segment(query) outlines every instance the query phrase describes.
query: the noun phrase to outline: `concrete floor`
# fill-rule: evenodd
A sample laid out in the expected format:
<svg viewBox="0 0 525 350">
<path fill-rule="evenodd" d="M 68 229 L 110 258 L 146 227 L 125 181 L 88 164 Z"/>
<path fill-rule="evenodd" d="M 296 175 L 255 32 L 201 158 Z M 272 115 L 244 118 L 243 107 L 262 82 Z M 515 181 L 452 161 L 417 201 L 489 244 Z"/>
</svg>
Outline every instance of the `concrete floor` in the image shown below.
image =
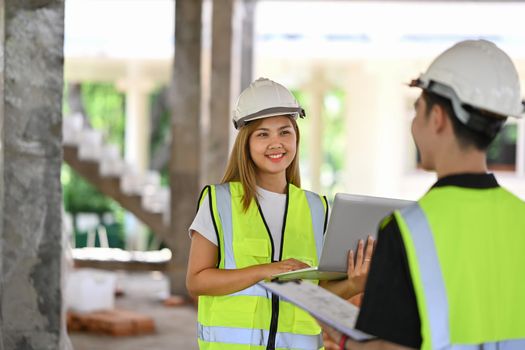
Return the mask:
<svg viewBox="0 0 525 350">
<path fill-rule="evenodd" d="M 116 298 L 114 305 L 118 308 L 139 312 L 154 318 L 156 326 L 156 333 L 152 335 L 144 335 L 125 337 L 115 337 L 79 332 L 70 333 L 70 337 L 74 350 L 98 350 L 102 349 L 119 350 L 140 350 L 149 349 L 162 350 L 173 349 L 197 350 L 196 333 L 196 327 L 197 315 L 196 310 L 193 306 L 165 307 L 160 299 L 167 293 L 167 281 L 164 275 L 154 271 L 154 273 L 118 273 L 117 285 L 125 294 L 121 297 Z"/>
</svg>

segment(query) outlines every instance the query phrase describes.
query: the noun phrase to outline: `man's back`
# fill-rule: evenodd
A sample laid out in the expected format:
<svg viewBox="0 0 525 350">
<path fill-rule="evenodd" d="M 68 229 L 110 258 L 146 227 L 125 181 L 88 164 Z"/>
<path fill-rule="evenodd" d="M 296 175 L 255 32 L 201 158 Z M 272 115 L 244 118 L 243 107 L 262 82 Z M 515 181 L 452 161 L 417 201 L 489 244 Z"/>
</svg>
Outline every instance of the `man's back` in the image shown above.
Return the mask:
<svg viewBox="0 0 525 350">
<path fill-rule="evenodd" d="M 521 253 L 525 245 L 525 203 L 498 185 L 494 177 L 488 174 L 465 174 L 442 178 L 418 203 L 425 222 L 416 226 L 412 223 L 414 216 L 397 214 L 395 219 L 385 227 L 377 248 L 365 293 L 362 310 L 357 324 L 358 328 L 387 340 L 412 347 L 426 346 L 425 341 L 431 341 L 430 349 L 446 343 L 478 344 L 505 339 L 525 338 L 525 327 L 519 322 L 525 314 L 525 278 L 521 278 L 525 269 L 525 254 Z M 425 234 L 430 235 L 430 249 Z M 432 262 L 433 254 L 437 261 Z"/>
<path fill-rule="evenodd" d="M 490 342 L 506 339 L 525 338 L 525 329 L 519 322 L 525 314 L 525 278 L 520 278 L 525 270 L 525 255 L 522 250 L 525 246 L 525 203 L 501 187 L 486 189 L 477 189 L 446 186 L 432 189 L 419 202 L 430 230 L 437 259 L 436 265 L 441 272 L 445 295 L 442 304 L 432 306 L 446 309 L 448 313 L 448 324 L 442 324 L 437 328 L 446 327 L 450 329 L 449 341 L 458 344 L 473 344 Z M 408 258 L 411 263 L 411 272 L 412 280 L 422 284 L 428 279 L 432 279 L 437 284 L 436 271 L 431 271 L 431 264 L 417 266 L 409 252 Z M 418 254 L 428 256 L 432 254 L 428 246 L 422 249 Z M 423 292 L 427 297 L 434 296 L 438 287 L 429 292 L 420 290 L 415 294 Z M 427 303 L 439 304 L 438 300 L 428 300 Z M 407 247 L 406 237 L 402 227 L 401 231 Z M 412 235 L 422 235 L 422 232 L 412 232 Z M 419 310 L 425 312 L 420 305 Z"/>
</svg>

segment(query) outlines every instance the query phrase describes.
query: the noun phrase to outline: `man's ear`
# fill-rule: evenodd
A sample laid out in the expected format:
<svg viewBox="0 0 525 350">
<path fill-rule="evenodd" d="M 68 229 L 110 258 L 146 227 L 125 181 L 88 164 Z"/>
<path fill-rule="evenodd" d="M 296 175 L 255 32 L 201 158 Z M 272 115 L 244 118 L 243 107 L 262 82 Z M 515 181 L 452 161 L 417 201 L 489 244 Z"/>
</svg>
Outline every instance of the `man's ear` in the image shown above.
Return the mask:
<svg viewBox="0 0 525 350">
<path fill-rule="evenodd" d="M 436 133 L 441 133 L 446 127 L 448 122 L 448 118 L 446 112 L 443 107 L 437 104 L 434 104 L 431 109 L 430 113 L 430 117 L 433 128 Z"/>
</svg>

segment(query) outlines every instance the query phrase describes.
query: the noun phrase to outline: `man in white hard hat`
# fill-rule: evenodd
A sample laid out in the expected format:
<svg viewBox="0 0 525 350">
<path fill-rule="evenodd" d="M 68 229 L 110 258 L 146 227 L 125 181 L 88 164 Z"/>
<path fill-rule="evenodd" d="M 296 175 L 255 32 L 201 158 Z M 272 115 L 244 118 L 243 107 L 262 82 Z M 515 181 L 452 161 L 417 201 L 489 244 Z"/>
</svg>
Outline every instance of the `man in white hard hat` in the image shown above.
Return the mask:
<svg viewBox="0 0 525 350">
<path fill-rule="evenodd" d="M 409 85 L 420 88 L 422 92 L 415 104 L 415 117 L 412 123 L 412 134 L 421 156 L 422 168 L 437 172 L 438 181 L 415 205 L 390 216 L 380 226 L 377 245 L 371 265 L 362 306 L 356 328 L 373 335 L 379 339 L 359 344 L 334 332 L 343 349 L 396 349 L 411 348 L 436 349 L 525 349 L 525 203 L 499 185 L 493 174 L 487 172 L 486 149 L 501 129 L 507 117 L 521 117 L 524 111 L 518 75 L 509 57 L 493 43 L 483 40 L 459 42 L 438 56 L 425 73 Z"/>
</svg>

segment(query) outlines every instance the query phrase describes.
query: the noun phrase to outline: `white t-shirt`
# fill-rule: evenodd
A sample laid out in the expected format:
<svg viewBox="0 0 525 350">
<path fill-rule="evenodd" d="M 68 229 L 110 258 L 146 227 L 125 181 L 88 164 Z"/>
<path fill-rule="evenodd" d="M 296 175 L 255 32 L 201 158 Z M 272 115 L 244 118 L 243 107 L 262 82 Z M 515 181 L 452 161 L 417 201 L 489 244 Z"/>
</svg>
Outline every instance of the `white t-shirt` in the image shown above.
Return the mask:
<svg viewBox="0 0 525 350">
<path fill-rule="evenodd" d="M 259 203 L 274 243 L 274 260 L 278 260 L 280 249 L 285 207 L 286 203 L 286 194 L 282 194 L 268 191 L 257 186 Z M 189 229 L 190 238 L 193 230 L 197 232 L 214 244 L 218 246 L 217 238 L 213 224 L 209 206 L 209 201 L 206 195 Z"/>
</svg>

